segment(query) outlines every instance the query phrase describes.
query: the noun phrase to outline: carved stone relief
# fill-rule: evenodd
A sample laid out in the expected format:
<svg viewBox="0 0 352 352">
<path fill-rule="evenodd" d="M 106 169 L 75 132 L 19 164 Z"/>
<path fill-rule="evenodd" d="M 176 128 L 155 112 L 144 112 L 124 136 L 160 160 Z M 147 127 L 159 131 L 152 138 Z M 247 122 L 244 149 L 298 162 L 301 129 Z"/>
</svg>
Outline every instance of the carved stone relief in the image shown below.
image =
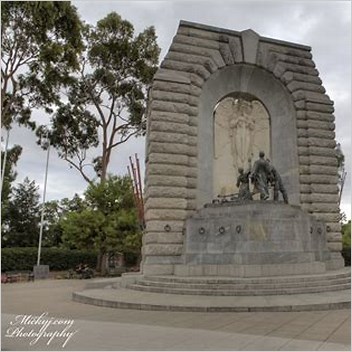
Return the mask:
<svg viewBox="0 0 352 352">
<path fill-rule="evenodd" d="M 242 168 L 246 170 L 251 167 L 251 160 L 256 160 L 260 150 L 264 151 L 266 155 L 270 158 L 270 125 L 268 113 L 262 103 L 258 100 L 240 97 L 230 96 L 220 101 L 216 107 L 214 114 L 214 185 L 214 196 L 235 193 L 239 191 L 235 185 L 235 180 L 238 175 L 238 168 Z"/>
</svg>

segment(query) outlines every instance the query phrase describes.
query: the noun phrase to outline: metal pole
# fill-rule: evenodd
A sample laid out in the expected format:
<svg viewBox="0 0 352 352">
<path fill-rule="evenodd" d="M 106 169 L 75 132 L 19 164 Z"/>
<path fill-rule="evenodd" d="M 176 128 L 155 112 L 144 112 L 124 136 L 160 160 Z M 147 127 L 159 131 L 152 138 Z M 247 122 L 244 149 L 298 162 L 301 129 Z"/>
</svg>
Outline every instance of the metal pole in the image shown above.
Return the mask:
<svg viewBox="0 0 352 352">
<path fill-rule="evenodd" d="M 40 264 L 41 248 L 42 239 L 43 227 L 44 216 L 45 210 L 46 188 L 47 186 L 48 166 L 49 162 L 50 146 L 50 142 L 48 138 L 47 161 L 46 159 L 46 164 L 45 177 L 44 184 L 43 197 L 41 215 L 40 229 L 39 238 L 38 251 L 37 266 L 41 265 Z"/>
<path fill-rule="evenodd" d="M 5 172 L 7 157 L 8 151 L 9 135 L 10 131 L 8 128 L 7 133 L 5 147 L 3 163 L 2 167 L 1 182 L 1 186 L 0 193 L 2 197 L 3 181 L 4 183 Z"/>
</svg>

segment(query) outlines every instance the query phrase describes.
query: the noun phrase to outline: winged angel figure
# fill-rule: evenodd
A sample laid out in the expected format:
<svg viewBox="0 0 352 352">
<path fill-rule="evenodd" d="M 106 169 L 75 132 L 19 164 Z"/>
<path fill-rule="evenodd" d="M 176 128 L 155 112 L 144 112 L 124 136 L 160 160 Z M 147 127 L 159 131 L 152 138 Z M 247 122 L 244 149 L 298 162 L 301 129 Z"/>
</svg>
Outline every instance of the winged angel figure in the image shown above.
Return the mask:
<svg viewBox="0 0 352 352">
<path fill-rule="evenodd" d="M 256 144 L 256 135 L 264 130 L 268 128 L 268 124 L 267 115 L 263 106 L 259 101 L 255 100 L 250 101 L 240 98 L 227 97 L 220 102 L 215 112 L 214 125 L 214 133 L 215 137 L 214 154 L 215 159 L 220 158 L 226 151 L 226 146 L 230 144 L 233 166 L 236 171 L 239 168 L 247 169 L 248 165 L 248 160 L 251 159 L 255 151 L 261 149 Z"/>
</svg>

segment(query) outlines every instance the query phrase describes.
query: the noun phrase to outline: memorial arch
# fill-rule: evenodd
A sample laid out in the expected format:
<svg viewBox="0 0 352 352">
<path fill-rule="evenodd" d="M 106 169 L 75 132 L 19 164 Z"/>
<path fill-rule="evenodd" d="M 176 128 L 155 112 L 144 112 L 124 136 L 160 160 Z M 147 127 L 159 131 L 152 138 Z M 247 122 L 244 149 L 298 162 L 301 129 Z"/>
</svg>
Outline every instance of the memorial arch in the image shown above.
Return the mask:
<svg viewBox="0 0 352 352">
<path fill-rule="evenodd" d="M 333 103 L 326 94 L 308 46 L 262 37 L 250 29 L 240 32 L 181 21 L 170 48 L 154 78 L 149 104 L 146 152 L 145 209 L 146 231 L 143 238 L 143 255 L 142 268 L 143 274 L 174 274 L 184 248 L 184 227 L 186 219 L 214 198 L 214 178 L 216 174 L 214 144 L 214 111 L 225 102 L 233 104 L 232 109 L 244 109 L 249 130 L 252 123 L 249 112 L 255 105 L 267 114 L 269 132 L 267 152 L 280 173 L 286 185 L 291 204 L 298 206 L 326 223 L 329 248 L 331 252 L 330 269 L 343 267 L 343 261 L 340 253 L 342 246 L 339 220 L 337 162 L 335 150 Z M 236 157 L 235 149 L 243 148 L 240 160 L 232 161 L 236 166 L 242 162 L 246 143 L 236 144 L 237 139 L 231 144 L 231 137 L 239 124 L 234 120 L 229 128 L 228 135 L 232 157 Z M 247 137 L 242 133 L 241 138 L 252 138 L 249 132 Z"/>
</svg>

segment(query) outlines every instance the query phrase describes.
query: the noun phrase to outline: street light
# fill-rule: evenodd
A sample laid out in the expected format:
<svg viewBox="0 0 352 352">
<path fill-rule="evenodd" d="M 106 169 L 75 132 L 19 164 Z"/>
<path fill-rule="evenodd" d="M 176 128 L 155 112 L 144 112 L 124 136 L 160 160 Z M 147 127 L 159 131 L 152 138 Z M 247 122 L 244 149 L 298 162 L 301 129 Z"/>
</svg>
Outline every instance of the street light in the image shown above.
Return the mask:
<svg viewBox="0 0 352 352">
<path fill-rule="evenodd" d="M 47 146 L 47 154 L 46 165 L 44 183 L 43 196 L 41 214 L 40 230 L 39 235 L 38 253 L 37 262 L 37 266 L 41 265 L 40 264 L 41 249 L 42 239 L 43 227 L 45 210 L 46 190 L 47 186 L 48 166 L 49 165 L 50 145 L 50 141 L 47 134 L 46 140 Z"/>
<path fill-rule="evenodd" d="M 8 150 L 9 138 L 10 129 L 7 129 L 6 140 L 5 145 L 4 156 L 2 166 L 1 182 L 1 186 L 0 193 L 2 197 L 3 181 L 4 183 L 5 172 L 7 157 Z"/>
</svg>

